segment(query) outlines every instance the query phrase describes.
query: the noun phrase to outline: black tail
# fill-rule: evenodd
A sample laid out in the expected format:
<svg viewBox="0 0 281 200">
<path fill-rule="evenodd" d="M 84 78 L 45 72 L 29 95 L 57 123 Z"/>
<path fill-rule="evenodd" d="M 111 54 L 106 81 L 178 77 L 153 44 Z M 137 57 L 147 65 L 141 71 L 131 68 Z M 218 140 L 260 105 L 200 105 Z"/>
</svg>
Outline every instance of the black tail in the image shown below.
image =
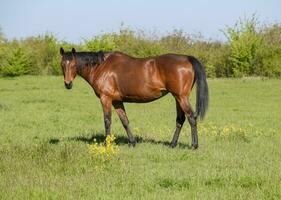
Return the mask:
<svg viewBox="0 0 281 200">
<path fill-rule="evenodd" d="M 208 108 L 208 102 L 209 98 L 208 93 L 208 85 L 207 83 L 205 71 L 203 66 L 196 58 L 192 56 L 188 56 L 188 59 L 193 66 L 193 68 L 195 72 L 195 79 L 197 87 L 196 98 L 196 117 L 198 117 L 199 116 L 201 120 L 203 119 L 205 115 Z"/>
</svg>

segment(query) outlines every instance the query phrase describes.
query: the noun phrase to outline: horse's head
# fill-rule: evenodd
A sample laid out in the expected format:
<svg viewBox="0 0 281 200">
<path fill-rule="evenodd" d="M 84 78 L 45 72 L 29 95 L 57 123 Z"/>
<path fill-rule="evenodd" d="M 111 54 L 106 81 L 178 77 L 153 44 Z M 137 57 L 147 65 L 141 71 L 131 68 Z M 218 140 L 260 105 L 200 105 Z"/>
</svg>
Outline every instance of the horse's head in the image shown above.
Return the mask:
<svg viewBox="0 0 281 200">
<path fill-rule="evenodd" d="M 73 47 L 71 52 L 65 52 L 63 48 L 61 46 L 60 50 L 61 58 L 61 65 L 64 77 L 64 80 L 65 88 L 70 89 L 72 88 L 72 83 L 75 77 L 76 77 L 77 71 L 77 64 L 76 55 L 76 51 Z"/>
</svg>

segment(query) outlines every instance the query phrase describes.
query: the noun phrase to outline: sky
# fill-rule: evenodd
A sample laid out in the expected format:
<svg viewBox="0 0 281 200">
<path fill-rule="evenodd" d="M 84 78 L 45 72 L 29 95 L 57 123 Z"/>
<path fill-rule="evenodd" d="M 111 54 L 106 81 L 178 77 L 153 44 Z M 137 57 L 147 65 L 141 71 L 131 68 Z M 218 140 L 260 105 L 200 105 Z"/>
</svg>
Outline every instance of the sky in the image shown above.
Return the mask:
<svg viewBox="0 0 281 200">
<path fill-rule="evenodd" d="M 157 32 L 157 34 L 166 34 L 170 32 L 174 29 L 181 29 L 185 32 L 191 34 L 200 32 L 206 39 L 225 40 L 224 36 L 220 30 L 224 29 L 228 26 L 233 26 L 239 18 L 251 17 L 255 12 L 261 24 L 281 23 L 281 0 L 97 0 L 81 0 L 77 1 L 67 0 L 0 0 L 0 26 L 7 39 L 18 39 L 45 33 L 50 32 L 62 40 L 75 43 L 83 42 L 83 38 L 90 38 L 106 32 L 118 31 L 122 25 L 137 30 L 141 29 L 150 32 Z"/>
</svg>

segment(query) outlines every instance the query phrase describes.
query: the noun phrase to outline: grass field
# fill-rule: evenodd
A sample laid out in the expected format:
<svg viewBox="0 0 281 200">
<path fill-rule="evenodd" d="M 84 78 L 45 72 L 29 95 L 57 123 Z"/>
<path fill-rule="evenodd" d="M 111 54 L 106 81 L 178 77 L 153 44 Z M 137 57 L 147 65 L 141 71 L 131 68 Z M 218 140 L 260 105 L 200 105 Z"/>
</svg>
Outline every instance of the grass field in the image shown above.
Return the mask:
<svg viewBox="0 0 281 200">
<path fill-rule="evenodd" d="M 106 161 L 89 153 L 89 146 L 94 136 L 99 141 L 103 140 L 104 127 L 101 106 L 93 91 L 83 79 L 75 79 L 73 90 L 64 90 L 62 77 L 52 77 L 28 76 L 8 79 L 0 78 L 0 199 L 189 199 L 281 199 L 281 80 L 243 79 L 219 79 L 209 80 L 210 104 L 206 119 L 199 123 L 199 148 L 196 152 L 190 149 L 190 129 L 187 122 L 181 133 L 179 146 L 172 150 L 166 145 L 172 138 L 175 126 L 175 102 L 171 95 L 149 104 L 125 104 L 130 124 L 139 142 L 135 148 L 128 148 L 126 134 L 115 112 L 113 112 L 112 129 L 119 147 L 119 152 Z M 191 99 L 194 104 L 194 94 Z"/>
</svg>

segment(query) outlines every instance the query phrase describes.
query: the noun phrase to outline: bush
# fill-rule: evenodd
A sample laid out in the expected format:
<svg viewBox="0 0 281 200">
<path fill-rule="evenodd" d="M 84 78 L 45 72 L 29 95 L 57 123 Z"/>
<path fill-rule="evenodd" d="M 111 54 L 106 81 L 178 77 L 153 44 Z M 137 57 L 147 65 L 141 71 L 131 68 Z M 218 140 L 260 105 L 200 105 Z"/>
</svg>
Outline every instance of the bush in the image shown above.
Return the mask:
<svg viewBox="0 0 281 200">
<path fill-rule="evenodd" d="M 46 35 L 41 35 L 34 37 L 29 37 L 22 41 L 21 42 L 30 56 L 30 57 L 32 61 L 31 67 L 30 74 L 37 74 L 46 75 L 51 74 L 56 75 L 61 74 L 60 59 L 59 52 L 59 48 L 60 46 L 58 41 L 55 36 L 49 33 L 44 34 Z"/>
<path fill-rule="evenodd" d="M 122 26 L 119 31 L 111 33 L 107 33 L 88 39 L 84 39 L 82 44 L 76 45 L 63 41 L 59 41 L 53 34 L 49 33 L 42 35 L 29 37 L 22 40 L 7 40 L 0 28 L 0 75 L 11 76 L 26 74 L 48 74 L 57 75 L 61 73 L 59 49 L 62 45 L 68 52 L 73 46 L 79 51 L 112 51 L 117 50 L 136 57 L 146 57 L 169 53 L 173 53 L 196 56 L 203 64 L 208 77 L 231 77 L 256 76 L 281 77 L 281 24 L 274 24 L 260 27 L 257 19 L 254 15 L 252 18 L 241 20 L 233 27 L 227 27 L 224 33 L 228 40 L 227 42 L 208 40 L 204 39 L 200 33 L 191 35 L 181 30 L 176 29 L 166 35 L 162 36 L 154 32 L 147 32 L 140 30 L 136 31 Z"/>
<path fill-rule="evenodd" d="M 275 77 L 281 77 L 281 25 L 279 24 L 274 24 L 274 25 L 267 27 L 264 28 L 262 33 L 261 34 L 261 35 L 263 39 L 263 43 L 262 47 L 258 53 L 259 59 L 260 60 L 257 73 L 262 76 Z"/>
<path fill-rule="evenodd" d="M 164 52 L 164 50 L 156 36 L 152 34 L 148 35 L 143 31 L 136 32 L 131 30 L 128 28 L 124 28 L 122 27 L 119 32 L 114 35 L 116 44 L 117 46 L 117 50 L 124 52 L 132 56 L 141 57 L 145 57 L 158 55 Z"/>
<path fill-rule="evenodd" d="M 236 24 L 234 28 L 228 27 L 225 33 L 226 37 L 227 36 L 230 43 L 230 51 L 229 62 L 231 69 L 230 73 L 235 77 L 239 77 L 252 75 L 256 74 L 256 67 L 255 62 L 257 57 L 257 53 L 261 47 L 262 43 L 262 38 L 257 31 L 257 20 L 254 15 L 250 20 L 247 19 L 243 21 L 241 20 Z"/>
<path fill-rule="evenodd" d="M 4 76 L 17 76 L 21 75 L 26 74 L 29 72 L 30 63 L 31 63 L 29 58 L 23 50 L 23 49 L 19 47 L 20 48 L 15 49 L 7 60 L 7 64 L 6 64 L 2 67 L 1 71 Z"/>
<path fill-rule="evenodd" d="M 103 34 L 103 35 L 95 37 L 92 39 L 88 40 L 84 39 L 86 50 L 91 51 L 111 51 L 116 49 L 117 47 L 115 43 L 114 36 L 111 34 Z"/>
<path fill-rule="evenodd" d="M 6 40 L 1 28 L 0 26 L 0 75 L 1 73 L 2 75 L 3 67 L 7 65 L 6 54 L 5 56 L 6 46 Z"/>
<path fill-rule="evenodd" d="M 181 30 L 176 29 L 172 31 L 174 32 L 169 33 L 168 35 L 161 38 L 160 41 L 161 45 L 167 52 L 171 53 L 186 54 L 188 50 L 191 47 L 192 43 L 192 38 Z"/>
</svg>

